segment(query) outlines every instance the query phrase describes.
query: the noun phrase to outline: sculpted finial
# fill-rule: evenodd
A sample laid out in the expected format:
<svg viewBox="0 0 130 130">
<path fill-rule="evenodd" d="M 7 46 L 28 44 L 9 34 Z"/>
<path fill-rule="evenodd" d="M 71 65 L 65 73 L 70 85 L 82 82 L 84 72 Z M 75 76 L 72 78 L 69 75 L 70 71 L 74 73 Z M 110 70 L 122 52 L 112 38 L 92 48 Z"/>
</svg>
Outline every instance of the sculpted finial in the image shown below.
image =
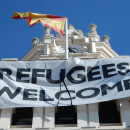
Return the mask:
<svg viewBox="0 0 130 130">
<path fill-rule="evenodd" d="M 35 36 L 32 40 L 33 46 L 34 46 L 39 43 L 39 39 L 36 37 Z"/>
<path fill-rule="evenodd" d="M 71 36 L 76 35 L 74 36 L 83 37 L 83 32 L 80 30 L 76 30 L 73 25 L 69 24 L 68 27 L 68 34 Z"/>
<path fill-rule="evenodd" d="M 96 30 L 97 26 L 94 24 L 92 24 L 89 26 L 90 32 L 87 33 L 87 35 L 90 39 L 90 41 L 100 41 L 100 39 L 99 35 L 98 35 Z"/>
<path fill-rule="evenodd" d="M 83 33 L 81 30 L 78 30 L 77 33 L 78 37 L 83 37 L 84 34 Z"/>
<path fill-rule="evenodd" d="M 106 35 L 105 34 L 102 38 L 102 41 L 106 43 L 108 45 L 110 45 L 109 40 L 110 38 Z"/>
<path fill-rule="evenodd" d="M 74 26 L 70 24 L 68 25 L 68 29 L 74 29 Z"/>
<path fill-rule="evenodd" d="M 41 43 L 45 43 L 46 44 L 51 43 L 51 37 L 52 37 L 50 33 L 51 29 L 50 27 L 44 27 L 44 32 L 43 36 L 41 40 Z"/>
<path fill-rule="evenodd" d="M 44 27 L 44 36 L 50 36 L 51 28 L 49 27 Z"/>
<path fill-rule="evenodd" d="M 92 32 L 96 32 L 96 30 L 97 26 L 95 24 L 91 24 L 89 27 L 90 31 Z"/>
<path fill-rule="evenodd" d="M 56 38 L 62 38 L 62 34 L 57 33 L 56 36 Z"/>
</svg>

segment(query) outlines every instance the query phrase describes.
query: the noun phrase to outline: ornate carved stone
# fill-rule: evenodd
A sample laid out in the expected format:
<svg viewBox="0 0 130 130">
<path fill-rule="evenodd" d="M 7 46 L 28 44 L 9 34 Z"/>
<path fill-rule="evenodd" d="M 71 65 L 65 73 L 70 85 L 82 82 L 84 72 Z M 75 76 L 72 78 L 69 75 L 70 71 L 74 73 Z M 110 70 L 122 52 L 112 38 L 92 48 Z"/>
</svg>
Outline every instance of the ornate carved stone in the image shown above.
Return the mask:
<svg viewBox="0 0 130 130">
<path fill-rule="evenodd" d="M 32 42 L 33 46 L 34 46 L 39 43 L 39 39 L 36 37 L 35 36 L 32 40 Z"/>
<path fill-rule="evenodd" d="M 51 43 L 51 36 L 50 31 L 51 33 L 51 28 L 49 27 L 44 27 L 44 34 L 41 40 L 41 43 L 47 44 Z"/>
<path fill-rule="evenodd" d="M 50 44 L 49 47 L 50 51 L 50 55 L 51 54 L 57 53 L 57 48 L 56 44 Z"/>
<path fill-rule="evenodd" d="M 94 24 L 92 24 L 89 26 L 90 32 L 94 33 L 98 33 L 96 31 L 97 26 Z"/>
<path fill-rule="evenodd" d="M 102 41 L 106 43 L 106 44 L 110 46 L 109 40 L 110 38 L 106 35 L 105 35 L 102 37 Z"/>
<path fill-rule="evenodd" d="M 62 38 L 62 34 L 57 33 L 56 36 L 56 38 L 60 38 L 61 39 Z"/>
<path fill-rule="evenodd" d="M 77 33 L 78 37 L 83 37 L 83 32 L 80 30 L 78 30 Z"/>
<path fill-rule="evenodd" d="M 74 29 L 74 26 L 70 24 L 68 25 L 68 29 Z"/>
<path fill-rule="evenodd" d="M 44 27 L 44 36 L 50 36 L 51 34 L 50 35 L 51 29 L 50 27 Z"/>
<path fill-rule="evenodd" d="M 97 26 L 94 24 L 92 24 L 89 26 L 90 32 L 87 33 L 87 37 L 89 37 L 91 41 L 100 41 L 100 39 L 99 35 L 98 35 L 96 30 Z"/>
<path fill-rule="evenodd" d="M 68 35 L 75 35 L 73 34 L 77 31 L 76 30 L 73 25 L 69 24 L 68 27 Z"/>
<path fill-rule="evenodd" d="M 73 25 L 69 24 L 68 27 L 68 33 L 70 36 L 75 35 L 79 37 L 83 37 L 83 32 L 80 30 L 76 30 Z"/>
</svg>

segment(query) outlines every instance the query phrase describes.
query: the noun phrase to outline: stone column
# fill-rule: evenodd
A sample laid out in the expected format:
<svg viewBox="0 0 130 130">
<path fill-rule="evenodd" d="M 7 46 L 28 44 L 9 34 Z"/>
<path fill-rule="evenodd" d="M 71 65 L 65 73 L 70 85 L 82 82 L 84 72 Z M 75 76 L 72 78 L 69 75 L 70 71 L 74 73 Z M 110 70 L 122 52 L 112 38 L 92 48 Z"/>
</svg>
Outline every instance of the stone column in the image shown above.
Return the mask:
<svg viewBox="0 0 130 130">
<path fill-rule="evenodd" d="M 11 124 L 12 116 L 12 108 L 8 108 L 6 109 L 2 109 L 1 114 L 0 124 L 0 128 L 2 128 L 6 129 L 10 128 Z"/>
<path fill-rule="evenodd" d="M 45 115 L 44 124 L 44 128 L 54 128 L 55 124 L 55 107 L 46 107 L 45 110 Z"/>
<path fill-rule="evenodd" d="M 88 116 L 87 109 L 86 105 L 78 105 L 77 108 L 77 125 L 79 128 L 88 127 Z"/>
<path fill-rule="evenodd" d="M 43 126 L 44 113 L 43 110 L 45 108 L 41 107 L 39 108 L 33 108 L 33 115 L 32 128 L 42 128 Z"/>
<path fill-rule="evenodd" d="M 92 53 L 96 52 L 96 47 L 95 42 L 92 42 Z"/>
<path fill-rule="evenodd" d="M 125 127 L 129 126 L 130 128 L 130 103 L 128 99 L 120 99 L 120 109 L 121 115 L 121 119 L 123 126 L 127 126 Z"/>
<path fill-rule="evenodd" d="M 93 103 L 95 104 L 90 104 L 88 105 L 89 113 L 89 127 L 99 127 L 99 120 L 98 107 L 98 103 Z"/>
<path fill-rule="evenodd" d="M 44 55 L 46 55 L 50 54 L 50 50 L 49 45 L 44 43 Z"/>
</svg>

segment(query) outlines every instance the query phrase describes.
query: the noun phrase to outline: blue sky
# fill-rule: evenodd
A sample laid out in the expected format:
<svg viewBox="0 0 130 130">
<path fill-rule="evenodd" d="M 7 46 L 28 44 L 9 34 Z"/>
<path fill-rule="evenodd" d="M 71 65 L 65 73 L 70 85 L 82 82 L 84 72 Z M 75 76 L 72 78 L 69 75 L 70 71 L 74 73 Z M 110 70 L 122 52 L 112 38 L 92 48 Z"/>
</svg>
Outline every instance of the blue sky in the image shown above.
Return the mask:
<svg viewBox="0 0 130 130">
<path fill-rule="evenodd" d="M 1 17 L 0 24 L 0 46 L 0 59 L 3 58 L 17 58 L 20 60 L 30 49 L 32 45 L 31 41 L 33 37 L 37 37 L 41 39 L 43 35 L 43 28 L 41 24 L 36 24 L 35 26 L 31 27 L 28 26 L 25 19 L 17 20 L 11 19 L 12 14 L 16 11 L 21 13 L 25 12 L 29 12 L 47 14 L 51 14 L 69 18 L 68 19 L 68 23 L 74 25 L 75 29 L 82 30 L 85 36 L 88 31 L 89 33 L 89 25 L 93 23 L 97 25 L 97 31 L 100 36 L 101 39 L 103 35 L 108 35 L 110 38 L 110 43 L 113 50 L 120 55 L 130 55 L 130 0 L 0 0 L 0 19 Z"/>
</svg>

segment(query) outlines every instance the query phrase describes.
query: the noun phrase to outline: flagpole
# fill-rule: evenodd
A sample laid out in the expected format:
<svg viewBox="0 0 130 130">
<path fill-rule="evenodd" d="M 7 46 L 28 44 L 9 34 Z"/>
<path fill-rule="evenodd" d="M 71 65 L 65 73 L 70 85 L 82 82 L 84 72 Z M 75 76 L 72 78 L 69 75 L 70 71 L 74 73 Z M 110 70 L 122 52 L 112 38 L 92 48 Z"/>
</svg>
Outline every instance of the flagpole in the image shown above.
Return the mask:
<svg viewBox="0 0 130 130">
<path fill-rule="evenodd" d="M 67 17 L 65 20 L 65 58 L 67 61 L 68 57 L 68 26 Z"/>
</svg>

